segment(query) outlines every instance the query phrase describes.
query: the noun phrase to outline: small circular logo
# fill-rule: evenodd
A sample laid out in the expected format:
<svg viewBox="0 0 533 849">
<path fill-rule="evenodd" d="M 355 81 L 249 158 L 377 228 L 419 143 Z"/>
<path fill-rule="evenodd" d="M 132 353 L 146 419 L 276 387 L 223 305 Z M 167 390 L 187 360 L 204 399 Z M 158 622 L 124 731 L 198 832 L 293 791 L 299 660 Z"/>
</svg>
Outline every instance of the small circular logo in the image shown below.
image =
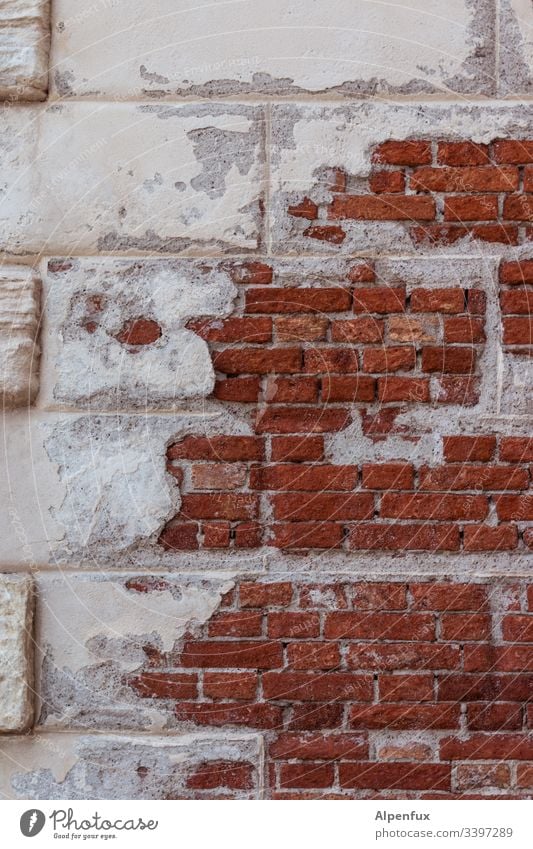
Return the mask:
<svg viewBox="0 0 533 849">
<path fill-rule="evenodd" d="M 45 813 L 37 809 L 30 809 L 23 813 L 20 819 L 20 829 L 23 835 L 27 837 L 33 837 L 40 833 L 44 826 L 46 821 Z"/>
</svg>

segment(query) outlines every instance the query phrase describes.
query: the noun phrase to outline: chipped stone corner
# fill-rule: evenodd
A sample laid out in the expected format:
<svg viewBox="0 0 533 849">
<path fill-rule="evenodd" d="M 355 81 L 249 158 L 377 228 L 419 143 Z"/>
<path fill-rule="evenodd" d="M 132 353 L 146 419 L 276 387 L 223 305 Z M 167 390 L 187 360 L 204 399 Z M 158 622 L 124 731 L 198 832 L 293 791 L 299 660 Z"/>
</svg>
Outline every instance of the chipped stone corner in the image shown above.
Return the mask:
<svg viewBox="0 0 533 849">
<path fill-rule="evenodd" d="M 28 575 L 0 574 L 0 733 L 18 733 L 26 731 L 31 727 L 34 716 L 34 681 L 33 666 L 34 644 L 33 629 L 34 607 L 34 586 L 32 578 Z"/>
<path fill-rule="evenodd" d="M 0 9 L 0 52 L 2 56 L 2 66 L 0 72 L 0 100 L 10 103 L 45 100 L 48 92 L 48 68 L 50 44 L 51 8 L 51 0 L 17 0 L 17 2 L 3 3 Z"/>
<path fill-rule="evenodd" d="M 11 266 L 7 265 L 2 267 L 0 274 L 0 399 L 6 409 L 31 405 L 37 395 L 39 383 L 38 372 L 40 350 L 37 341 L 40 305 L 40 281 L 32 270 L 22 266 Z"/>
</svg>

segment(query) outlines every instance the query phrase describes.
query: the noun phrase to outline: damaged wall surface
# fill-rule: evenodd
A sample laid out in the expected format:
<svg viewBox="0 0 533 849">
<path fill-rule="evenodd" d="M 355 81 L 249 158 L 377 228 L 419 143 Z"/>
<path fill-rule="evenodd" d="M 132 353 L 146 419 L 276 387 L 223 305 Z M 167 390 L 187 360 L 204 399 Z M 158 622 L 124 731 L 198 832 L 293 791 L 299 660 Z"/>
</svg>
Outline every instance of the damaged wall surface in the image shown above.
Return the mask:
<svg viewBox="0 0 533 849">
<path fill-rule="evenodd" d="M 0 489 L 0 795 L 7 799 L 508 799 L 533 797 L 533 435 L 532 353 L 533 349 L 533 8 L 529 0 L 411 0 L 407 2 L 218 0 L 206 10 L 175 2 L 20 0 L 0 4 L 0 394 L 3 408 Z"/>
</svg>

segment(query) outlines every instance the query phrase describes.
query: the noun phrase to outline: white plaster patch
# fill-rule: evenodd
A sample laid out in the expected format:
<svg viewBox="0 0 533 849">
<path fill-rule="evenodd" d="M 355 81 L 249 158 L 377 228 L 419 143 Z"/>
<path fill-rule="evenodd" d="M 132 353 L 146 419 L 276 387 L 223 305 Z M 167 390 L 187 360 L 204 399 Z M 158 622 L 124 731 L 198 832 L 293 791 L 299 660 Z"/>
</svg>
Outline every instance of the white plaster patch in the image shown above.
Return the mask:
<svg viewBox="0 0 533 849">
<path fill-rule="evenodd" d="M 217 0 L 201 6 L 173 0 L 161 0 L 155 5 L 133 0 L 98 2 L 80 10 L 78 0 L 58 0 L 54 4 L 54 96 L 164 96 L 182 94 L 209 96 L 258 92 L 270 94 L 313 93 L 340 88 L 344 93 L 413 92 L 436 91 L 491 92 L 493 83 L 494 8 L 490 0 L 451 0 L 445 7 L 436 0 L 341 0 L 296 2 L 292 0 Z"/>
<path fill-rule="evenodd" d="M 533 3 L 529 0 L 500 0 L 500 89 L 502 94 L 507 96 L 518 95 L 525 92 L 530 93 L 533 89 Z"/>
<path fill-rule="evenodd" d="M 32 722 L 33 716 L 33 585 L 30 577 L 2 574 L 0 578 L 0 732 L 20 732 L 26 730 Z"/>
<path fill-rule="evenodd" d="M 39 352 L 36 339 L 39 317 L 39 283 L 32 271 L 22 266 L 3 266 L 0 270 L 0 399 L 5 407 L 17 407 L 27 405 L 33 401 L 38 388 L 38 378 L 37 371 Z"/>
<path fill-rule="evenodd" d="M 160 737 L 156 736 L 99 734 L 95 735 L 51 734 L 12 738 L 3 742 L 0 754 L 0 792 L 5 799 L 167 799 L 197 796 L 197 791 L 188 788 L 187 781 L 195 770 L 212 761 L 244 763 L 250 766 L 250 786 L 245 790 L 229 792 L 236 798 L 260 798 L 262 793 L 262 740 L 258 734 L 199 733 Z M 226 797 L 229 789 L 222 786 L 213 792 Z"/>
<path fill-rule="evenodd" d="M 261 229 L 260 201 L 263 194 L 262 109 L 238 105 L 187 106 L 117 103 L 80 103 L 9 111 L 0 138 L 2 203 L 0 211 L 0 247 L 14 253 L 81 254 L 116 252 L 127 254 L 184 253 L 200 250 L 204 253 L 257 248 Z"/>
<path fill-rule="evenodd" d="M 0 54 L 2 58 L 0 72 L 0 99 L 12 101 L 45 100 L 48 86 L 48 60 L 50 41 L 50 0 L 0 0 Z"/>
<path fill-rule="evenodd" d="M 196 316 L 224 316 L 231 313 L 237 292 L 226 271 L 184 261 L 151 261 L 91 260 L 56 260 L 49 263 L 44 276 L 45 294 L 45 314 L 43 376 L 41 403 L 48 406 L 57 403 L 113 410 L 122 407 L 170 407 L 183 399 L 208 396 L 214 387 L 214 373 L 208 346 L 199 336 L 183 327 L 188 317 Z M 149 344 L 130 345 L 123 341 L 129 326 L 140 318 L 149 322 L 154 335 L 161 334 Z"/>
</svg>

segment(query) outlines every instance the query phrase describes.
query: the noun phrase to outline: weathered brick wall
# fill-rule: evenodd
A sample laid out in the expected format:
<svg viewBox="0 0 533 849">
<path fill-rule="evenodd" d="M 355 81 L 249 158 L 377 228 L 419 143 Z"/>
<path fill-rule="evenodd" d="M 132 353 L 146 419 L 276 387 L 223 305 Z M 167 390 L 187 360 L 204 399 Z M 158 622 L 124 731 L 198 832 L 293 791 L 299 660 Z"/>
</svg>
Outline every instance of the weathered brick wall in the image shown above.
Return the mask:
<svg viewBox="0 0 533 849">
<path fill-rule="evenodd" d="M 533 75 L 532 11 L 516 0 L 450 0 L 444 16 L 441 4 L 304 4 L 291 0 L 256 1 L 185 12 L 169 0 L 157 4 L 22 0 L 0 14 L 0 95 L 4 100 L 0 153 L 0 391 L 3 401 L 0 536 L 0 790 L 6 798 L 321 798 L 531 798 L 533 791 L 533 493 L 531 354 L 533 347 L 533 127 L 528 108 Z"/>
</svg>

